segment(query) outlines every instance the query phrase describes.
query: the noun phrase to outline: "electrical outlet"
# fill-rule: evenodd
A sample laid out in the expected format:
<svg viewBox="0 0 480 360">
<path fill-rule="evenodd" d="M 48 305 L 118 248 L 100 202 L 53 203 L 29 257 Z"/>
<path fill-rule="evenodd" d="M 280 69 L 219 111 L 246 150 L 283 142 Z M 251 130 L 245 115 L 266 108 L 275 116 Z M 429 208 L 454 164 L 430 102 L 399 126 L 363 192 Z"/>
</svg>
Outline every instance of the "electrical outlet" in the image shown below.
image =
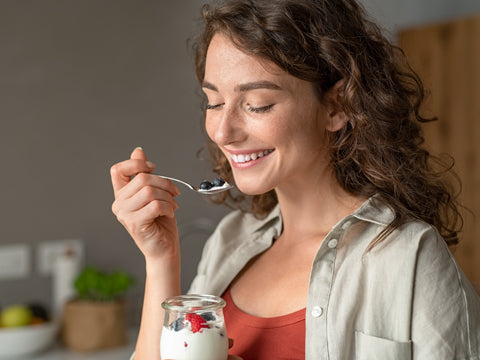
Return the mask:
<svg viewBox="0 0 480 360">
<path fill-rule="evenodd" d="M 56 258 L 61 255 L 71 251 L 83 262 L 84 256 L 84 245 L 82 240 L 78 239 L 66 239 L 64 240 L 60 240 L 48 241 L 40 243 L 37 250 L 37 270 L 40 275 L 47 276 L 52 274 L 53 270 L 53 266 Z"/>
<path fill-rule="evenodd" d="M 31 255 L 29 246 L 25 244 L 10 244 L 6 245 L 0 245 L 0 280 L 18 279 L 27 277 L 30 275 L 31 267 Z"/>
</svg>

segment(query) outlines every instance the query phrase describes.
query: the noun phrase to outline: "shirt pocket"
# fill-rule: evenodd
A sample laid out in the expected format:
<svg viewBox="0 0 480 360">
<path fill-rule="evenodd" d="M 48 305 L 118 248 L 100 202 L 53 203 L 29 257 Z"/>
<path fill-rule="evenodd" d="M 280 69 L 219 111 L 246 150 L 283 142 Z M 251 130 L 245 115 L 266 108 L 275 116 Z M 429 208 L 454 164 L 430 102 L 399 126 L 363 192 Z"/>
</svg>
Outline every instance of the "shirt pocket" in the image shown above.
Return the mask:
<svg viewBox="0 0 480 360">
<path fill-rule="evenodd" d="M 367 335 L 361 332 L 357 331 L 355 333 L 355 360 L 411 360 L 412 356 L 412 342 L 398 342 L 383 338 Z"/>
</svg>

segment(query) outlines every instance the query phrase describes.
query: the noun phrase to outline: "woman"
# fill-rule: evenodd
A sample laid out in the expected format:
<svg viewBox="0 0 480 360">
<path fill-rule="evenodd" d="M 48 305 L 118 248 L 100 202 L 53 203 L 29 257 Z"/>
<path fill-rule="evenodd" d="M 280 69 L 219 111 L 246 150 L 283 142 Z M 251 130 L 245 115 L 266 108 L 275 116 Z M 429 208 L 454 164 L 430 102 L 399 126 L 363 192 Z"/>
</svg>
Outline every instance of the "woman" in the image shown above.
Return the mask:
<svg viewBox="0 0 480 360">
<path fill-rule="evenodd" d="M 219 201 L 238 208 L 224 219 L 207 243 L 190 292 L 222 295 L 227 301 L 225 316 L 229 336 L 234 339 L 229 358 L 259 359 L 480 359 L 480 301 L 447 248 L 456 242 L 461 220 L 447 175 L 449 168 L 424 151 L 419 122 L 427 121 L 418 112 L 424 96 L 421 81 L 409 67 L 401 51 L 390 44 L 354 0 L 239 1 L 233 0 L 203 9 L 204 30 L 195 43 L 196 73 L 207 99 L 205 124 L 215 171 L 247 196 L 238 198 L 226 193 Z M 147 273 L 144 308 L 135 359 L 157 359 L 163 316 L 159 305 L 166 297 L 180 294 L 179 240 L 175 219 L 177 188 L 169 181 L 149 174 L 154 168 L 141 149 L 135 149 L 130 159 L 112 166 L 111 173 L 115 196 L 113 210 L 145 256 Z"/>
</svg>

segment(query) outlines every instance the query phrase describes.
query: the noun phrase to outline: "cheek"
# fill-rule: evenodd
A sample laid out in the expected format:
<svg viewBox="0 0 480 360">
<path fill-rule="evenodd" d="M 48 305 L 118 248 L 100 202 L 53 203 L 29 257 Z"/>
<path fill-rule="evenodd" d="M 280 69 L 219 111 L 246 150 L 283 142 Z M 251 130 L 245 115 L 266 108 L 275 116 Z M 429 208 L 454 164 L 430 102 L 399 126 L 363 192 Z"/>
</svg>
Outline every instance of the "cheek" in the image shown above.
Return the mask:
<svg viewBox="0 0 480 360">
<path fill-rule="evenodd" d="M 299 116 L 291 118 L 295 120 L 288 123 L 281 131 L 283 137 L 288 140 L 289 143 L 296 148 L 311 149 L 317 149 L 324 143 L 325 130 L 315 121 L 313 116 L 303 117 L 297 117 Z"/>
<path fill-rule="evenodd" d="M 208 114 L 205 118 L 205 122 L 204 123 L 206 132 L 209 138 L 213 141 L 214 127 L 214 122 L 210 115 L 209 117 Z"/>
</svg>

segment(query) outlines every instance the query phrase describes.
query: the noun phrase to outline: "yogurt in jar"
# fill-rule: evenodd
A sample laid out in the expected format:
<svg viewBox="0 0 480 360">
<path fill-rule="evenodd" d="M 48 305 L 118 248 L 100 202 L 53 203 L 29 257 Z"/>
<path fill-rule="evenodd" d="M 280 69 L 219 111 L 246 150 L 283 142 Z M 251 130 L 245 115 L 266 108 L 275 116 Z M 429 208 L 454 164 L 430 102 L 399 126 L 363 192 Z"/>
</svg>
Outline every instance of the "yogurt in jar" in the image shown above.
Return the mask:
<svg viewBox="0 0 480 360">
<path fill-rule="evenodd" d="M 168 306 L 161 305 L 167 310 L 165 320 L 162 331 L 160 345 L 160 352 L 162 360 L 166 359 L 185 360 L 226 360 L 228 356 L 228 338 L 224 322 L 222 308 L 225 305 L 223 299 L 209 296 L 208 300 L 200 300 L 208 309 L 187 305 L 186 307 L 184 303 L 179 304 L 179 297 L 175 298 Z M 192 303 L 191 296 L 188 301 L 183 299 L 189 295 L 183 297 L 181 301 Z M 212 304 L 217 298 L 219 302 L 218 304 Z M 171 305 L 175 300 L 177 305 Z M 194 305 L 198 304 L 197 300 Z"/>
</svg>

